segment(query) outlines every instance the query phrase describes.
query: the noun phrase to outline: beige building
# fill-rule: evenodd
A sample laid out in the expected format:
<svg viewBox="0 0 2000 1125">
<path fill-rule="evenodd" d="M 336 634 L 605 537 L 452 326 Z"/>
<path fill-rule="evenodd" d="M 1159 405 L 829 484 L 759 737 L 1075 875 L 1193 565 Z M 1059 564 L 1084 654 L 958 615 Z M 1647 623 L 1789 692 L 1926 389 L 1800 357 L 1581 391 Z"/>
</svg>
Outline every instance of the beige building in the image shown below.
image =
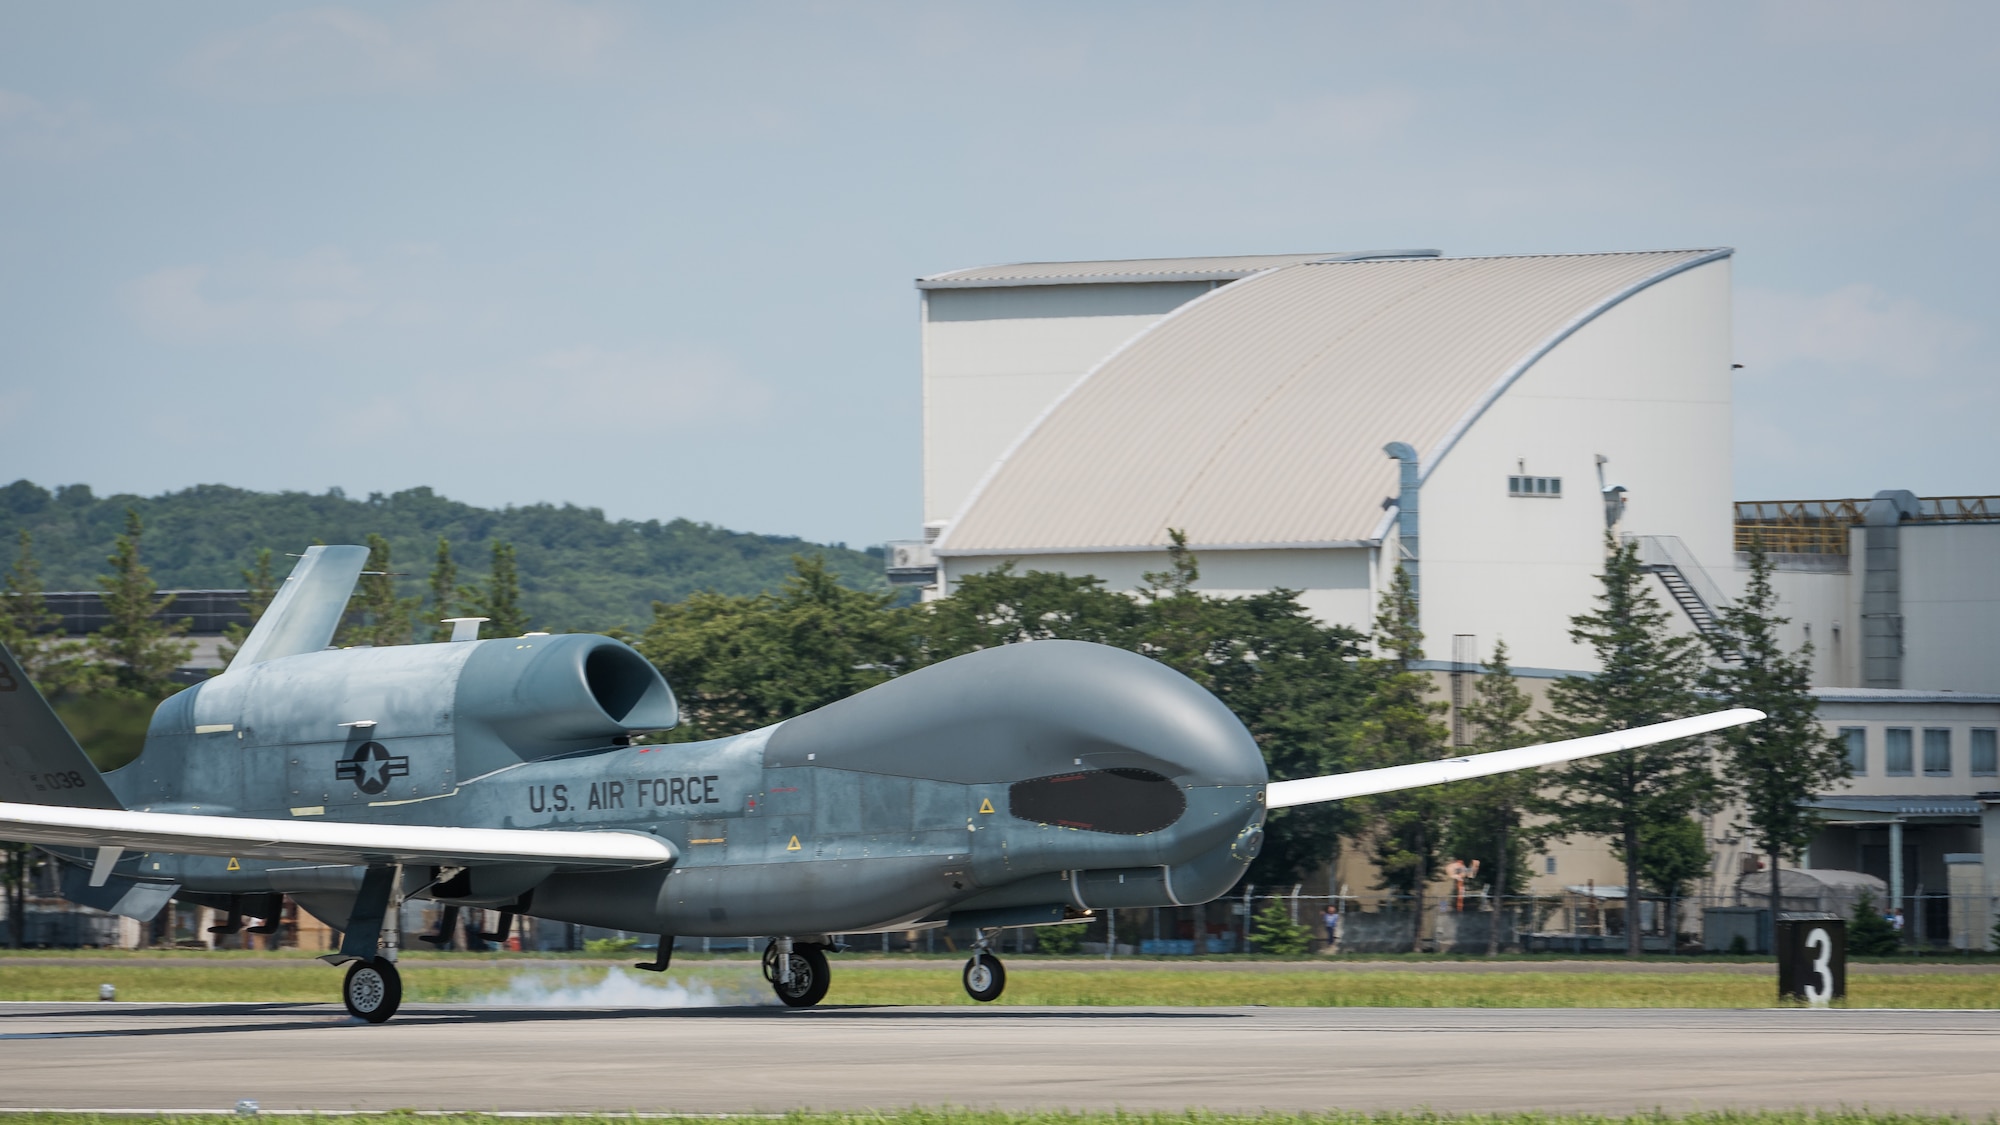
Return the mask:
<svg viewBox="0 0 2000 1125">
<path fill-rule="evenodd" d="M 901 544 L 902 575 L 945 594 L 958 576 L 1001 565 L 1095 575 L 1124 590 L 1164 564 L 1169 528 L 1184 531 L 1203 560 L 1203 588 L 1219 594 L 1291 587 L 1322 620 L 1367 628 L 1378 596 L 1398 561 L 1418 577 L 1424 629 L 1445 648 L 1454 634 L 1506 639 L 1521 666 L 1578 669 L 1586 658 L 1567 635 L 1566 616 L 1588 608 L 1610 514 L 1620 532 L 1659 538 L 1681 557 L 1726 567 L 1729 556 L 1730 325 L 1729 250 L 1450 259 L 1430 251 L 1019 265 L 959 271 L 922 279 L 926 539 Z"/>
</svg>

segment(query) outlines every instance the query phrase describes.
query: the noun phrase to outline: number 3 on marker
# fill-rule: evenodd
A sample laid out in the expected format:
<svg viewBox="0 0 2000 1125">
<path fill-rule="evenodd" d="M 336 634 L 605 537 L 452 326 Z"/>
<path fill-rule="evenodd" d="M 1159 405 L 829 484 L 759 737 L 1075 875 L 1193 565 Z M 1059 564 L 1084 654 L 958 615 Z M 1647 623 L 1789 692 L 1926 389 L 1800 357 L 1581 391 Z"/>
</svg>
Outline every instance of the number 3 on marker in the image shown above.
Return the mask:
<svg viewBox="0 0 2000 1125">
<path fill-rule="evenodd" d="M 1831 999 L 1834 989 L 1831 967 L 1832 942 L 1827 930 L 1822 927 L 1814 927 L 1808 934 L 1804 943 L 1805 947 L 1816 954 L 1811 966 L 1811 979 L 1802 990 L 1805 998 L 1809 1003 L 1817 1005 L 1826 1003 Z"/>
</svg>

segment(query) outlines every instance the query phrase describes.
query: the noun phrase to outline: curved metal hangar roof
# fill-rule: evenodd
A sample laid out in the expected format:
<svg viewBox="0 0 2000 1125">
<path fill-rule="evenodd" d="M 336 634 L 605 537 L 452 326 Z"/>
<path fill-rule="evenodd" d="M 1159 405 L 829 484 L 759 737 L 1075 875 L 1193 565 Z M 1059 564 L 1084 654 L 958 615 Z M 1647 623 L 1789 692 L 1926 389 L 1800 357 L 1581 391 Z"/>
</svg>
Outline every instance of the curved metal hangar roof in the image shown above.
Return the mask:
<svg viewBox="0 0 2000 1125">
<path fill-rule="evenodd" d="M 1395 492 L 1395 465 L 1382 452 L 1386 442 L 1407 441 L 1420 450 L 1426 475 L 1506 386 L 1564 338 L 1625 298 L 1676 273 L 1729 255 L 1727 249 L 1610 254 L 1287 263 L 1217 289 L 1161 320 L 1098 365 L 1050 408 L 994 467 L 936 546 L 941 555 L 1148 550 L 1165 547 L 1167 527 L 1185 529 L 1197 547 L 1350 546 L 1375 537 L 1383 496 Z"/>
</svg>

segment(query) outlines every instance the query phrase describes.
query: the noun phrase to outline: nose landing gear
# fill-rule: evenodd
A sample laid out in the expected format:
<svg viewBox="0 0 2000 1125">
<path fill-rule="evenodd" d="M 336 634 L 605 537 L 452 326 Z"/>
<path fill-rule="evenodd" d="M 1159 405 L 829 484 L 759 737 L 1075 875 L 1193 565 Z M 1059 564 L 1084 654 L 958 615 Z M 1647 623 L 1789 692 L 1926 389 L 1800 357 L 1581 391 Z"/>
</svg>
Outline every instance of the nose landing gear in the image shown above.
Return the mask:
<svg viewBox="0 0 2000 1125">
<path fill-rule="evenodd" d="M 997 999 L 1004 992 L 1006 976 L 1002 962 L 989 951 L 989 935 L 983 931 L 974 943 L 973 954 L 964 967 L 962 978 L 965 990 L 972 999 L 984 1003 Z"/>
<path fill-rule="evenodd" d="M 380 1024 L 391 1018 L 400 1007 L 401 993 L 400 975 L 394 963 L 383 956 L 367 960 L 357 960 L 350 963 L 343 982 L 343 999 L 350 1014 L 369 1023 Z"/>
<path fill-rule="evenodd" d="M 824 946 L 816 943 L 795 942 L 790 938 L 776 938 L 768 944 L 763 957 L 763 972 L 781 1002 L 790 1007 L 801 1008 L 814 1006 L 824 999 L 830 986 L 830 970 Z"/>
</svg>

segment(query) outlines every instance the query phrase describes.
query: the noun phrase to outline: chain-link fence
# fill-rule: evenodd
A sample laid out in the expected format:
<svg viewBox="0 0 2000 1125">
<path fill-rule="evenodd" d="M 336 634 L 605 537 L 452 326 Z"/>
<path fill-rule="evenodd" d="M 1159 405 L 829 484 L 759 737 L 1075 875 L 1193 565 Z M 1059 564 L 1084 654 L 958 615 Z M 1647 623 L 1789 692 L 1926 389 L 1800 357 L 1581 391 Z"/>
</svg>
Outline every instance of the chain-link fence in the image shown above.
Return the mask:
<svg viewBox="0 0 2000 1125">
<path fill-rule="evenodd" d="M 1071 926 L 1006 929 L 993 936 L 1000 953 L 1050 953 L 1096 957 L 1232 955 L 1249 952 L 1486 954 L 1490 952 L 1621 953 L 1627 949 L 1627 919 L 1635 914 L 1645 951 L 1763 953 L 1771 947 L 1768 897 L 1747 892 L 1724 896 L 1642 897 L 1631 911 L 1620 888 L 1585 885 L 1559 894 L 1495 898 L 1482 894 L 1409 896 L 1379 893 L 1332 896 L 1250 888 L 1201 906 L 1101 910 Z M 141 926 L 51 897 L 36 896 L 29 901 L 21 938 L 29 946 L 60 947 L 161 944 L 247 947 L 242 937 L 215 937 L 205 927 L 222 919 L 222 912 L 177 906 L 169 923 Z M 2000 897 L 1918 893 L 1877 905 L 1906 950 L 1918 952 L 1994 950 Z M 630 937 L 648 950 L 656 937 L 520 917 L 510 929 L 505 949 L 581 951 L 592 941 Z M 842 944 L 860 954 L 951 953 L 966 949 L 974 935 L 947 927 L 924 927 L 841 937 Z M 1825 893 L 1781 896 L 1779 913 L 1830 914 L 1853 919 L 1855 897 Z M 404 905 L 403 946 L 433 949 L 419 935 L 436 931 L 442 920 L 437 904 L 414 901 Z M 753 936 L 676 939 L 679 952 L 756 952 L 766 939 Z M 473 939 L 498 918 L 466 910 L 448 948 L 493 948 Z M 331 931 L 308 936 L 288 929 L 254 947 L 330 948 Z M 14 945 L 15 921 L 0 898 L 0 945 Z"/>
</svg>

